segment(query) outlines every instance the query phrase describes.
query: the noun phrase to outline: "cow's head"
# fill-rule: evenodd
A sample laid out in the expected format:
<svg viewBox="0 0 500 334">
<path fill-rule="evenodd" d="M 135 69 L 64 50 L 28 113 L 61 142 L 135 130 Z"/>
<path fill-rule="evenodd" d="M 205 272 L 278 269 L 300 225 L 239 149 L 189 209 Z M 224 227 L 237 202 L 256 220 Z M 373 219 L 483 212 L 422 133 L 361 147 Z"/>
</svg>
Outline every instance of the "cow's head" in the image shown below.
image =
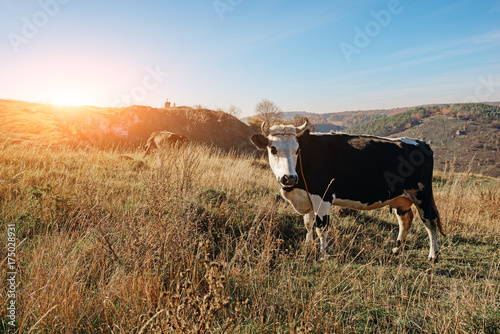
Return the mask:
<svg viewBox="0 0 500 334">
<path fill-rule="evenodd" d="M 291 125 L 275 125 L 269 128 L 265 122 L 261 125 L 262 132 L 266 135 L 257 134 L 253 135 L 251 139 L 255 146 L 261 149 L 267 148 L 270 165 L 278 181 L 282 187 L 293 187 L 298 181 L 298 175 L 296 169 L 299 152 L 299 138 L 308 134 L 309 130 L 307 130 L 308 120 L 302 126 L 298 127 Z"/>
</svg>

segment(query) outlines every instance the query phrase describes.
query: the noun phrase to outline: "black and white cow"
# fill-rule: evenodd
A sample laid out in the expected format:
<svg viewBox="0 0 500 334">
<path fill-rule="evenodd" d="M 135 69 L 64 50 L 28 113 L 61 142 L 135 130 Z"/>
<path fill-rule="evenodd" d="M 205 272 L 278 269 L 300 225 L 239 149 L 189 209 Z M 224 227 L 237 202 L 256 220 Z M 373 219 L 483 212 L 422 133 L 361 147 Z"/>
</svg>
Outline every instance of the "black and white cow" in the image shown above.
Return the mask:
<svg viewBox="0 0 500 334">
<path fill-rule="evenodd" d="M 432 192 L 433 153 L 429 146 L 421 141 L 405 138 L 396 139 L 362 135 L 310 133 L 307 120 L 301 127 L 289 125 L 275 125 L 269 128 L 264 122 L 261 128 L 264 135 L 256 134 L 251 137 L 252 142 L 259 148 L 263 149 L 267 148 L 270 166 L 281 186 L 281 194 L 294 208 L 298 213 L 304 215 L 304 221 L 307 231 L 306 242 L 312 242 L 314 226 L 320 241 L 322 257 L 326 257 L 327 242 L 331 205 L 340 206 L 360 210 L 370 210 L 390 206 L 398 218 L 399 230 L 396 247 L 391 250 L 397 254 L 402 248 L 413 219 L 411 205 L 415 204 L 428 233 L 430 241 L 429 261 L 436 262 L 438 257 L 437 229 L 444 235 Z"/>
</svg>

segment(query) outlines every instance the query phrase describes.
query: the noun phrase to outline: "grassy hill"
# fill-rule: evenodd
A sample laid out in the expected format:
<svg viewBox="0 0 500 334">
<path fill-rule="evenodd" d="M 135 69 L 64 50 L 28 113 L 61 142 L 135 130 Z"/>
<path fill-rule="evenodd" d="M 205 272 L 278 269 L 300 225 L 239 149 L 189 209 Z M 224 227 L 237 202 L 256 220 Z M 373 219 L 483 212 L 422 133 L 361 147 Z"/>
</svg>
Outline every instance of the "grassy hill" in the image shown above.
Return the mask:
<svg viewBox="0 0 500 334">
<path fill-rule="evenodd" d="M 419 107 L 400 113 L 386 117 L 377 119 L 348 128 L 345 132 L 352 133 L 364 133 L 382 136 L 386 136 L 406 130 L 421 123 L 422 119 L 434 116 L 444 115 L 464 120 L 469 120 L 481 123 L 489 127 L 500 128 L 500 106 L 494 106 L 486 104 L 458 104 L 449 106 L 437 106 Z"/>
<path fill-rule="evenodd" d="M 49 104 L 30 103 L 18 101 L 0 100 L 0 140 L 27 140 L 40 141 L 53 144 L 62 142 L 83 145 L 89 144 L 101 146 L 120 146 L 137 147 L 146 141 L 152 132 L 164 130 L 179 133 L 188 137 L 191 141 L 210 144 L 225 150 L 253 151 L 254 149 L 248 139 L 252 132 L 250 128 L 234 117 L 221 111 L 183 107 L 164 109 L 153 108 L 144 106 L 134 106 L 123 108 L 100 108 L 87 106 L 81 107 L 56 106 Z"/>
<path fill-rule="evenodd" d="M 66 108 L 59 114 L 49 105 L 6 106 L 3 101 L 4 108 L 0 115 L 0 205 L 1 245 L 9 244 L 7 226 L 14 226 L 15 252 L 9 254 L 6 247 L 0 247 L 3 268 L 7 268 L 8 257 L 15 259 L 16 325 L 19 333 L 138 333 L 185 332 L 208 333 L 333 333 L 337 332 L 410 333 L 496 333 L 500 331 L 500 180 L 452 172 L 436 173 L 434 179 L 436 202 L 448 238 L 439 236 L 440 263 L 427 263 L 428 237 L 423 225 L 417 220 L 411 228 L 404 253 L 396 257 L 390 253 L 397 235 L 397 220 L 387 209 L 346 214 L 334 209 L 330 238 L 329 261 L 319 262 L 315 250 L 304 247 L 305 231 L 301 217 L 278 195 L 279 188 L 266 160 L 247 155 L 237 155 L 194 141 L 182 149 L 172 148 L 143 160 L 142 151 L 131 146 L 74 145 L 73 136 L 83 132 L 75 123 L 81 116 L 85 121 L 90 108 L 77 109 L 71 118 Z M 12 332 L 7 314 L 11 284 L 1 284 L 0 292 L 0 333 Z M 124 124 L 99 122 L 121 116 L 113 110 L 94 109 L 90 124 Z M 4 283 L 12 276 L 2 269 L 0 278 Z M 141 109 L 161 116 L 163 111 Z M 125 128 L 106 128 L 106 134 Z M 128 115 L 135 110 L 116 109 Z M 179 129 L 191 129 L 179 123 Z"/>
<path fill-rule="evenodd" d="M 315 130 L 321 132 L 328 132 L 332 130 L 336 131 L 344 129 L 360 124 L 403 112 L 404 112 L 413 108 L 403 107 L 405 108 L 382 109 L 349 111 L 319 114 L 307 112 L 284 112 L 284 118 L 292 118 L 296 116 L 306 116 L 315 126 Z"/>
<path fill-rule="evenodd" d="M 427 105 L 413 108 L 408 107 L 388 109 L 362 110 L 320 114 L 305 112 L 284 112 L 284 118 L 292 118 L 296 116 L 307 117 L 314 123 L 319 125 L 316 130 L 322 132 L 336 131 L 349 128 L 358 133 L 366 132 L 370 131 L 375 132 L 379 135 L 388 135 L 395 132 L 403 130 L 418 123 L 420 119 L 434 115 L 437 113 L 447 112 L 455 117 L 489 123 L 498 124 L 498 107 L 500 107 L 500 102 L 492 102 L 487 103 Z M 389 117 L 386 121 L 385 117 Z M 403 114 L 396 117 L 399 114 Z"/>
<path fill-rule="evenodd" d="M 431 146 L 434 152 L 435 162 L 435 167 L 441 170 L 448 168 L 453 168 L 457 171 L 464 172 L 468 170 L 478 174 L 482 174 L 487 176 L 500 177 L 500 130 L 482 123 L 443 115 L 423 119 L 421 123 L 402 132 L 391 135 L 391 137 L 405 137 L 425 139 Z"/>
<path fill-rule="evenodd" d="M 395 137 L 406 137 L 423 139 L 429 143 L 435 152 L 435 166 L 443 171 L 450 162 L 456 170 L 464 172 L 469 169 L 473 172 L 500 178 L 500 107 L 486 104 L 460 104 L 462 105 L 420 107 L 348 128 L 345 132 L 355 134 L 368 134 Z"/>
</svg>

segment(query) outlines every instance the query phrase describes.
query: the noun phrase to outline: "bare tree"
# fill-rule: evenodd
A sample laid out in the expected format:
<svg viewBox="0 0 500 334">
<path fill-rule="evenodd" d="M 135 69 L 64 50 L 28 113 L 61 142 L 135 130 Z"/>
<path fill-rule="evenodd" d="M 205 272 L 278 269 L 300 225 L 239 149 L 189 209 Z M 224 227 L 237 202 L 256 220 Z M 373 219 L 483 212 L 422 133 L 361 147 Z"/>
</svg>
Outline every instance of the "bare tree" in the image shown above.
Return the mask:
<svg viewBox="0 0 500 334">
<path fill-rule="evenodd" d="M 255 114 L 257 118 L 261 119 L 262 122 L 267 121 L 270 125 L 281 121 L 284 115 L 282 110 L 276 104 L 269 100 L 264 99 L 256 105 L 255 110 Z"/>
<path fill-rule="evenodd" d="M 237 118 L 239 118 L 240 117 L 242 112 L 240 108 L 233 104 L 231 104 L 227 113 Z"/>
</svg>

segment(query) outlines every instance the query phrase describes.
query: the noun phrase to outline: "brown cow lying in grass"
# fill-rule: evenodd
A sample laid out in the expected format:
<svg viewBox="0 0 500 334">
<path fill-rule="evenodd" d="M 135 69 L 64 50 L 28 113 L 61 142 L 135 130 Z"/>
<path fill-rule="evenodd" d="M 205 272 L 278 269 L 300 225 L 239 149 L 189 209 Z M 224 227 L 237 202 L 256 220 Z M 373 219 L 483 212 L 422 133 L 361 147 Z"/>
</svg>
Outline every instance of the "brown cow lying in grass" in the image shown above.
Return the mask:
<svg viewBox="0 0 500 334">
<path fill-rule="evenodd" d="M 187 137 L 183 135 L 166 131 L 156 131 L 151 134 L 145 146 L 145 152 L 144 157 L 147 156 L 154 148 L 161 149 L 168 145 L 172 145 L 178 143 L 182 143 L 180 144 L 186 143 L 189 141 Z"/>
</svg>

